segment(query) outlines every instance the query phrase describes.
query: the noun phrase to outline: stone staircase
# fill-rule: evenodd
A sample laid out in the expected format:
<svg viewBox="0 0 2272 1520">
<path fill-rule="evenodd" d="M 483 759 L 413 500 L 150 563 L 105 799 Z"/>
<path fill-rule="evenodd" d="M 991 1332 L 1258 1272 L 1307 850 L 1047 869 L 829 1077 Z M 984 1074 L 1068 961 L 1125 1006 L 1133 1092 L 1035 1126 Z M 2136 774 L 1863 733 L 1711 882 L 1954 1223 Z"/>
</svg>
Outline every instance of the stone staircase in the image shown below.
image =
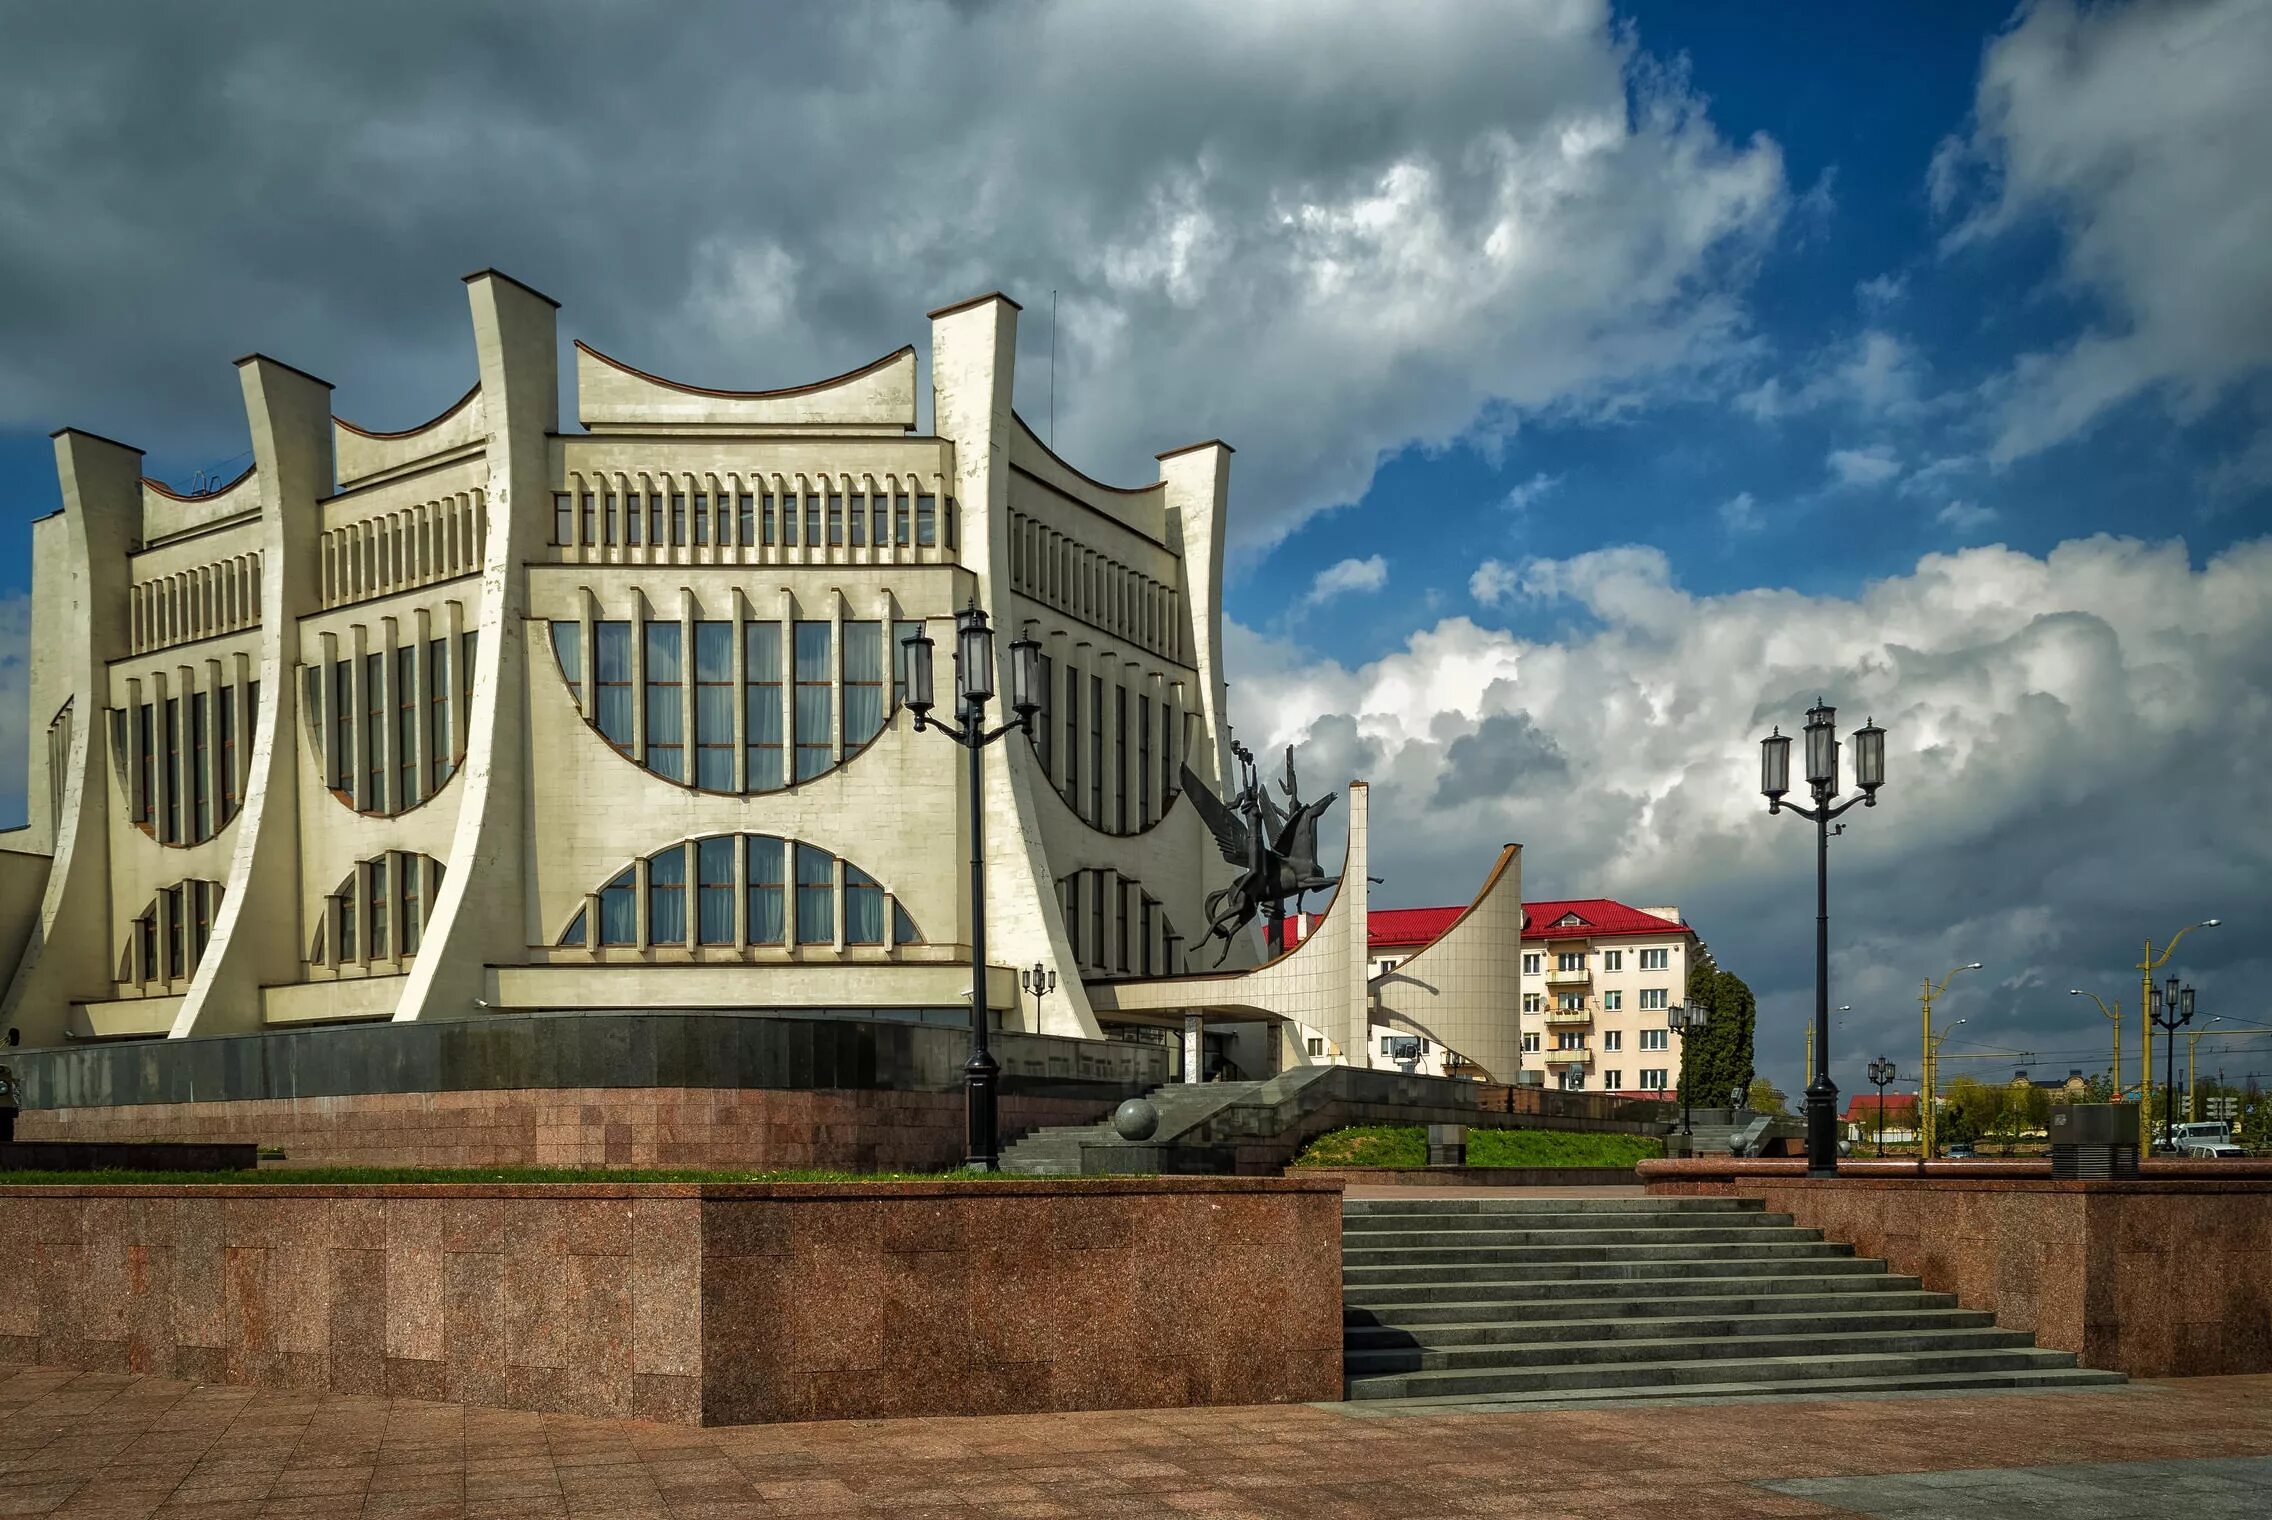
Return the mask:
<svg viewBox="0 0 2272 1520">
<path fill-rule="evenodd" d="M 1004 1149 L 1000 1162 L 1003 1172 L 1024 1175 L 1079 1175 L 1082 1170 L 1081 1146 L 1122 1144 L 1109 1119 L 1086 1126 L 1053 1126 L 1033 1130 Z M 1162 1140 L 1183 1134 L 1213 1114 L 1230 1107 L 1257 1101 L 1267 1084 L 1262 1081 L 1227 1081 L 1196 1084 L 1173 1083 L 1153 1088 L 1143 1095 L 1159 1110 L 1158 1138 Z"/>
<path fill-rule="evenodd" d="M 1382 1407 L 1470 1409 L 1584 1401 L 2095 1386 L 2124 1381 L 2121 1374 L 2079 1368 L 2071 1354 L 2036 1348 L 2032 1339 L 1886 1268 L 1748 1198 L 1355 1199 L 1344 1204 L 1345 1393 L 1349 1400 L 1386 1401 Z"/>
</svg>

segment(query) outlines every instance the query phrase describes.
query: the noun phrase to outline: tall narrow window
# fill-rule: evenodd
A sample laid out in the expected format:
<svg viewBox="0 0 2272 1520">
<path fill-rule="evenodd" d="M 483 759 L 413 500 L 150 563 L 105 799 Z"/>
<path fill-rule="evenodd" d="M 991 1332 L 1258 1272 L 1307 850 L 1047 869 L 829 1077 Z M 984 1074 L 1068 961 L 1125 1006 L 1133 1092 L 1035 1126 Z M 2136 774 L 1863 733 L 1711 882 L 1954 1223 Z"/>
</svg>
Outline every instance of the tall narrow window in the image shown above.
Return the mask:
<svg viewBox="0 0 2272 1520">
<path fill-rule="evenodd" d="M 352 795 L 354 770 L 354 705 L 351 661 L 341 660 L 333 664 L 332 716 L 333 720 L 332 773 L 331 782 L 334 790 L 346 797 Z"/>
<path fill-rule="evenodd" d="M 193 691 L 188 699 L 189 762 L 194 838 L 198 840 L 209 838 L 213 831 L 213 802 L 210 764 L 211 754 L 208 715 L 209 706 L 207 693 Z"/>
<path fill-rule="evenodd" d="M 135 708 L 136 758 L 135 819 L 147 829 L 154 828 L 155 819 L 156 776 L 155 757 L 155 704 L 145 703 Z"/>
<path fill-rule="evenodd" d="M 763 495 L 758 501 L 760 542 L 763 546 L 773 546 L 777 540 L 776 520 L 782 509 L 782 500 L 779 496 Z"/>
<path fill-rule="evenodd" d="M 929 495 L 919 495 L 916 499 L 916 543 L 920 548 L 933 546 L 938 542 L 937 509 L 937 498 Z"/>
<path fill-rule="evenodd" d="M 600 894 L 600 945 L 605 946 L 630 946 L 636 944 L 637 933 L 634 871 L 626 869 L 602 888 Z"/>
<path fill-rule="evenodd" d="M 586 546 L 596 546 L 600 541 L 597 531 L 595 497 L 591 492 L 582 493 L 580 502 L 581 542 Z"/>
<path fill-rule="evenodd" d="M 743 624 L 745 671 L 745 730 L 747 789 L 753 793 L 781 788 L 786 782 L 783 723 L 781 624 L 777 621 L 754 621 Z"/>
<path fill-rule="evenodd" d="M 634 728 L 633 715 L 631 624 L 626 620 L 604 620 L 594 624 L 595 713 L 598 728 L 611 745 L 627 756 L 631 754 Z"/>
<path fill-rule="evenodd" d="M 1108 965 L 1109 943 L 1107 937 L 1106 897 L 1110 879 L 1107 872 L 1099 870 L 1089 873 L 1093 877 L 1089 895 L 1090 919 L 1088 946 L 1089 962 L 1101 970 Z"/>
<path fill-rule="evenodd" d="M 827 496 L 827 542 L 829 547 L 841 547 L 844 543 L 844 498 L 836 493 Z"/>
<path fill-rule="evenodd" d="M 158 958 L 157 926 L 155 913 L 150 911 L 137 920 L 137 948 L 140 956 L 135 969 L 138 980 L 157 979 L 161 974 Z"/>
<path fill-rule="evenodd" d="M 775 504 L 780 521 L 781 544 L 785 547 L 794 547 L 799 545 L 799 522 L 801 514 L 800 498 L 792 493 L 775 498 Z"/>
<path fill-rule="evenodd" d="M 1128 833 L 1130 792 L 1128 784 L 1129 740 L 1127 693 L 1125 686 L 1117 685 L 1113 689 L 1115 722 L 1113 740 L 1114 766 L 1114 827 L 1117 833 Z"/>
<path fill-rule="evenodd" d="M 646 499 L 649 518 L 648 533 L 650 547 L 660 548 L 666 544 L 665 513 L 665 497 L 659 493 L 650 493 Z"/>
<path fill-rule="evenodd" d="M 398 780 L 397 808 L 408 806 L 419 794 L 420 760 L 418 749 L 418 722 L 421 694 L 417 679 L 417 645 L 404 645 L 396 651 L 395 701 L 396 705 L 396 756 Z"/>
<path fill-rule="evenodd" d="M 882 728 L 884 719 L 884 671 L 882 641 L 883 624 L 876 621 L 849 621 L 844 624 L 844 745 L 847 753 L 870 742 Z"/>
<path fill-rule="evenodd" d="M 817 494 L 803 497 L 803 545 L 809 550 L 822 546 L 821 527 L 823 508 L 823 498 Z"/>
<path fill-rule="evenodd" d="M 902 494 L 893 498 L 894 544 L 900 547 L 909 546 L 912 542 L 912 528 L 909 496 Z"/>
<path fill-rule="evenodd" d="M 600 521 L 601 533 L 600 542 L 605 546 L 613 547 L 617 540 L 617 522 L 619 511 L 618 498 L 612 493 L 602 493 L 600 500 Z"/>
<path fill-rule="evenodd" d="M 238 782 L 238 737 L 236 717 L 236 690 L 225 685 L 216 695 L 217 738 L 220 755 L 220 817 L 224 825 L 235 816 L 239 805 Z"/>
<path fill-rule="evenodd" d="M 455 665 L 449 656 L 449 640 L 445 637 L 428 640 L 427 648 L 428 756 L 429 794 L 438 791 L 454 772 L 456 765 L 455 733 L 452 718 Z"/>
<path fill-rule="evenodd" d="M 165 788 L 165 809 L 162 838 L 165 843 L 181 843 L 181 788 L 177 779 L 176 759 L 181 754 L 181 719 L 179 698 L 167 698 L 164 705 L 164 761 L 167 772 L 167 784 Z"/>
<path fill-rule="evenodd" d="M 365 791 L 361 800 L 361 810 L 368 813 L 387 812 L 385 787 L 387 760 L 385 745 L 385 654 L 372 651 L 364 656 L 364 757 Z M 373 955 L 384 953 L 374 944 Z"/>
<path fill-rule="evenodd" d="M 734 941 L 734 907 L 735 837 L 728 835 L 701 839 L 696 843 L 697 901 L 697 926 L 699 943 L 703 945 L 732 945 Z"/>
<path fill-rule="evenodd" d="M 422 942 L 424 869 L 422 858 L 405 854 L 401 859 L 401 897 L 403 913 L 401 935 L 402 951 L 405 958 L 416 954 Z M 586 496 L 587 509 L 591 499 Z"/>
<path fill-rule="evenodd" d="M 183 888 L 178 885 L 165 890 L 167 931 L 165 980 L 176 980 L 185 975 L 188 969 L 185 954 L 185 894 Z"/>
<path fill-rule="evenodd" d="M 706 494 L 695 494 L 692 499 L 692 541 L 695 546 L 704 547 L 709 545 L 710 511 L 710 497 Z"/>
<path fill-rule="evenodd" d="M 1069 664 L 1065 669 L 1064 692 L 1064 743 L 1065 797 L 1068 804 L 1078 813 L 1079 804 L 1080 743 L 1078 721 L 1081 676 L 1077 668 Z"/>
<path fill-rule="evenodd" d="M 190 954 L 192 967 L 201 960 L 210 942 L 213 912 L 216 908 L 220 889 L 218 884 L 200 880 L 189 883 L 189 897 L 191 917 L 190 932 Z"/>
<path fill-rule="evenodd" d="M 1159 974 L 1157 960 L 1158 939 L 1155 929 L 1155 901 L 1146 895 L 1140 902 L 1140 944 L 1138 972 L 1146 977 Z"/>
<path fill-rule="evenodd" d="M 682 494 L 673 492 L 669 499 L 670 544 L 674 547 L 684 546 L 687 541 L 686 516 L 688 499 Z"/>
<path fill-rule="evenodd" d="M 1076 964 L 1083 964 L 1082 926 L 1079 897 L 1081 873 L 1076 872 L 1062 881 L 1062 922 Z"/>
<path fill-rule="evenodd" d="M 756 541 L 755 531 L 756 501 L 754 495 L 743 493 L 736 497 L 736 544 L 742 547 L 752 547 Z"/>
<path fill-rule="evenodd" d="M 1160 708 L 1159 724 L 1160 801 L 1163 813 L 1177 793 L 1174 754 L 1172 711 L 1164 700 Z"/>
<path fill-rule="evenodd" d="M 734 750 L 733 623 L 722 620 L 705 620 L 695 623 L 695 670 L 696 786 L 711 791 L 732 791 L 734 783 Z"/>
<path fill-rule="evenodd" d="M 644 691 L 645 763 L 649 769 L 673 781 L 685 781 L 686 775 L 682 722 L 684 693 L 681 660 L 681 626 L 676 622 L 657 621 L 645 624 L 645 686 Z"/>
<path fill-rule="evenodd" d="M 1151 704 L 1148 696 L 1140 693 L 1137 699 L 1138 726 L 1137 733 L 1138 820 L 1139 828 L 1148 829 L 1152 823 L 1151 735 L 1152 723 Z"/>
<path fill-rule="evenodd" d="M 863 495 L 853 495 L 848 500 L 848 515 L 847 528 L 849 545 L 853 547 L 865 547 L 867 540 L 866 528 L 867 522 L 867 498 Z"/>
<path fill-rule="evenodd" d="M 1104 686 L 1102 676 L 1092 676 L 1090 680 L 1089 701 L 1090 718 L 1089 741 L 1089 821 L 1100 830 L 1106 827 L 1104 803 L 1104 783 L 1105 777 L 1103 732 Z"/>
<path fill-rule="evenodd" d="M 573 542 L 573 509 L 571 496 L 566 493 L 556 493 L 555 501 L 554 544 L 567 546 Z"/>
<path fill-rule="evenodd" d="M 586 700 L 582 676 L 581 642 L 582 624 L 573 620 L 555 620 L 550 625 L 552 645 L 566 683 L 581 708 Z"/>
<path fill-rule="evenodd" d="M 674 848 L 652 856 L 648 862 L 648 941 L 654 945 L 684 945 L 687 941 L 685 894 L 685 850 Z"/>
<path fill-rule="evenodd" d="M 644 541 L 644 513 L 640 495 L 627 493 L 622 499 L 622 507 L 624 523 L 624 543 L 628 546 L 640 546 Z"/>
<path fill-rule="evenodd" d="M 1054 685 L 1054 664 L 1048 656 L 1041 656 L 1040 661 L 1039 695 L 1043 704 L 1034 719 L 1030 730 L 1038 759 L 1046 777 L 1051 762 Z"/>
<path fill-rule="evenodd" d="M 833 762 L 832 726 L 833 706 L 832 624 L 824 621 L 798 621 L 794 624 L 795 694 L 795 776 L 799 782 L 827 771 Z"/>
<path fill-rule="evenodd" d="M 834 939 L 834 858 L 827 852 L 800 844 L 796 849 L 796 923 L 798 944 L 832 944 Z"/>
<path fill-rule="evenodd" d="M 387 958 L 392 914 L 392 897 L 389 886 L 388 857 L 381 855 L 367 864 L 368 883 L 366 928 L 369 957 L 374 960 Z"/>
<path fill-rule="evenodd" d="M 884 937 L 884 892 L 878 882 L 847 862 L 844 869 L 845 942 L 849 945 L 881 945 Z"/>
<path fill-rule="evenodd" d="M 784 843 L 780 838 L 752 835 L 745 838 L 746 860 L 745 864 L 747 935 L 750 943 L 777 945 L 785 942 L 785 906 Z"/>
</svg>

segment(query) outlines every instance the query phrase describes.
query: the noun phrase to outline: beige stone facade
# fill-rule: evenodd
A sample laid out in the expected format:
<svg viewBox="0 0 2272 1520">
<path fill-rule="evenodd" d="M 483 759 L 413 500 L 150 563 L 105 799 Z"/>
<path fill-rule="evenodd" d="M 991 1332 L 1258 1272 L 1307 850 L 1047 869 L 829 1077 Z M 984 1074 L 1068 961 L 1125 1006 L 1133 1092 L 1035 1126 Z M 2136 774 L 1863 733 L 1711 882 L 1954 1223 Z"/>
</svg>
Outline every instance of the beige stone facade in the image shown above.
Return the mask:
<svg viewBox="0 0 2272 1520">
<path fill-rule="evenodd" d="M 470 276 L 473 388 L 422 427 L 382 434 L 333 417 L 329 384 L 261 355 L 238 361 L 254 464 L 227 487 L 187 496 L 143 478 L 138 450 L 68 428 L 55 437 L 65 509 L 34 526 L 33 749 L 23 855 L 53 857 L 0 1015 L 26 1042 L 236 1033 L 330 1021 L 460 1019 L 495 1009 L 950 1009 L 967 1005 L 970 914 L 965 756 L 903 707 L 899 644 L 920 625 L 938 642 L 942 709 L 951 696 L 952 616 L 972 601 L 992 615 L 1004 690 L 1011 638 L 1042 642 L 1049 697 L 1030 738 L 1012 734 L 985 753 L 988 1002 L 1007 1027 L 1097 1037 L 1091 985 L 1179 970 L 1205 894 L 1227 874 L 1176 780 L 1181 764 L 1219 786 L 1221 569 L 1230 448 L 1214 441 L 1164 454 L 1151 484 L 1106 487 L 1055 456 L 1010 407 L 1019 307 L 996 294 L 931 313 L 928 432 L 913 346 L 835 380 L 765 392 L 719 392 L 660 379 L 578 343 L 573 375 L 580 428 L 562 426 L 556 303 L 503 275 Z M 1039 962 L 1059 976 L 1041 1003 L 1018 991 L 1016 970 Z"/>
</svg>

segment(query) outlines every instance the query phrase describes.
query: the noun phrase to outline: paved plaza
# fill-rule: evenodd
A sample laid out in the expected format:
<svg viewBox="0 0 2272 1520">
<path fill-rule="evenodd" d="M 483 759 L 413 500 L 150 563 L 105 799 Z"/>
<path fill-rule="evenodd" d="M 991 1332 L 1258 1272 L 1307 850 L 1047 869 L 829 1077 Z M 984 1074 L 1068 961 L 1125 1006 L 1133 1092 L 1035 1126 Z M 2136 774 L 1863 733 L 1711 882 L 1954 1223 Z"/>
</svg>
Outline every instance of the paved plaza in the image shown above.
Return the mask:
<svg viewBox="0 0 2272 1520">
<path fill-rule="evenodd" d="M 1689 1405 L 1364 1419 L 1321 1405 L 695 1429 L 346 1396 L 314 1397 L 0 1364 L 0 1515 L 427 1520 L 461 1516 L 574 1516 L 700 1520 L 766 1516 L 1044 1516 L 1465 1517 L 1471 1516 L 1712 1517 L 1871 1515 L 1903 1520 L 1942 1516 L 2238 1516 L 2272 1485 L 2272 1375 L 2135 1384 L 2105 1392 Z"/>
</svg>

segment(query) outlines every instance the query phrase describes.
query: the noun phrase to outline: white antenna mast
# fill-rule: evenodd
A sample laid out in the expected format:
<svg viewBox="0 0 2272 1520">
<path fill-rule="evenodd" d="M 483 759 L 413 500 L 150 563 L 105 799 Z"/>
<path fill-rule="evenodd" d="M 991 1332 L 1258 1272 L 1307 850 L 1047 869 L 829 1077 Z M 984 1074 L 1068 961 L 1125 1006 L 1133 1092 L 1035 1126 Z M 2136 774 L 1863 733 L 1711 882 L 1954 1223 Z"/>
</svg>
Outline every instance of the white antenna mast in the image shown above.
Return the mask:
<svg viewBox="0 0 2272 1520">
<path fill-rule="evenodd" d="M 1051 315 L 1051 344 L 1048 415 L 1049 437 L 1047 441 L 1054 450 L 1054 396 L 1057 343 L 1057 308 L 1058 292 L 1054 288 L 1051 293 L 1052 298 Z"/>
</svg>

